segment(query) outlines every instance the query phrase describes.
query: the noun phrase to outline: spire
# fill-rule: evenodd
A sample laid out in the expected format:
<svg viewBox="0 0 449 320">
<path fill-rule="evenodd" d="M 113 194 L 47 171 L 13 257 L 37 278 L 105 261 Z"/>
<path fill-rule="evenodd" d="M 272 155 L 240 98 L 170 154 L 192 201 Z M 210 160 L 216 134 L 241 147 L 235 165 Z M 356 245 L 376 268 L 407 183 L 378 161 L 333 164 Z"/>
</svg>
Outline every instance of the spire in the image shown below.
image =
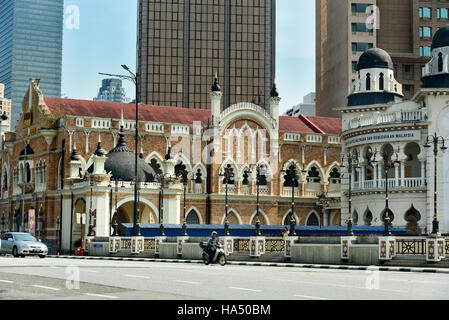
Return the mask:
<svg viewBox="0 0 449 320">
<path fill-rule="evenodd" d="M 273 97 L 279 97 L 279 93 L 276 87 L 276 85 L 277 84 L 273 83 L 273 87 L 270 93 L 270 96 Z"/>
<path fill-rule="evenodd" d="M 80 157 L 77 152 L 76 148 L 76 144 L 75 142 L 72 153 L 70 160 L 72 161 L 76 161 L 80 160 Z"/>
<path fill-rule="evenodd" d="M 96 151 L 94 153 L 95 155 L 100 157 L 105 156 L 106 153 L 104 149 L 102 148 L 101 143 L 101 137 L 99 134 L 99 138 Z"/>
<path fill-rule="evenodd" d="M 219 86 L 217 73 L 215 73 L 214 82 L 212 86 L 211 87 L 211 91 L 214 92 L 221 92 L 221 87 Z"/>
</svg>

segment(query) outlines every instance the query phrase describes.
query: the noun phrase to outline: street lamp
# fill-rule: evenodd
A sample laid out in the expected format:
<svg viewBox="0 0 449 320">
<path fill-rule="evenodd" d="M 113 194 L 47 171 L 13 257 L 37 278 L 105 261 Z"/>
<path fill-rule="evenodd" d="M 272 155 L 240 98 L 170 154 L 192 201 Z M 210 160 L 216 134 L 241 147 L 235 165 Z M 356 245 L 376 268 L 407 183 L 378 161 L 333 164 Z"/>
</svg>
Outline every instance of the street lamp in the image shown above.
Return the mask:
<svg viewBox="0 0 449 320">
<path fill-rule="evenodd" d="M 117 201 L 119 180 L 112 177 L 110 181 L 114 181 L 115 200 L 114 211 L 114 212 L 110 219 L 110 227 L 111 229 L 112 219 L 113 217 L 114 219 L 113 232 L 112 237 L 116 237 L 119 236 L 117 220 Z M 113 187 L 110 183 L 109 186 L 111 189 L 111 191 Z"/>
<path fill-rule="evenodd" d="M 135 84 L 135 91 L 136 95 L 135 100 L 136 115 L 135 118 L 136 122 L 135 139 L 135 172 L 134 183 L 135 181 L 134 190 L 134 210 L 133 233 L 134 236 L 140 236 L 139 215 L 138 190 L 138 148 L 139 126 L 139 118 L 138 120 L 139 112 L 138 94 L 139 78 L 139 73 L 134 74 L 126 65 L 121 65 L 123 69 L 127 71 L 130 75 L 121 75 L 115 74 L 99 73 L 99 74 L 118 78 L 130 81 Z"/>
<path fill-rule="evenodd" d="M 383 217 L 385 230 L 384 231 L 384 236 L 391 236 L 392 234 L 390 231 L 391 222 L 391 218 L 389 216 L 390 211 L 389 206 L 389 195 L 388 176 L 388 172 L 390 168 L 395 166 L 395 164 L 400 164 L 399 157 L 398 153 L 400 148 L 398 146 L 398 152 L 395 152 L 394 150 L 389 152 L 385 151 L 381 152 L 375 151 L 372 162 L 374 164 L 378 163 L 378 162 L 376 157 L 378 153 L 382 158 L 384 167 L 383 166 L 385 178 L 385 189 L 386 203 L 385 216 Z M 391 157 L 396 154 L 396 160 L 392 162 Z"/>
<path fill-rule="evenodd" d="M 256 185 L 257 201 L 256 222 L 255 236 L 261 236 L 260 225 L 260 186 L 261 180 L 263 176 L 266 176 L 266 169 L 264 165 L 259 165 L 259 163 L 256 167 Z M 252 174 L 251 169 L 248 173 L 248 174 Z"/>
<path fill-rule="evenodd" d="M 188 236 L 187 232 L 186 217 L 186 194 L 189 178 L 189 176 L 193 177 L 190 179 L 194 180 L 194 173 L 189 171 L 183 171 L 181 175 L 184 189 L 184 196 L 183 215 L 183 219 L 182 236 Z"/>
<path fill-rule="evenodd" d="M 229 163 L 225 169 L 219 173 L 219 177 L 220 177 L 224 178 L 223 182 L 225 185 L 225 220 L 224 233 L 225 237 L 230 235 L 229 231 L 228 216 L 228 185 L 231 180 L 235 177 L 235 174 L 230 164 Z"/>
<path fill-rule="evenodd" d="M 348 201 L 349 209 L 349 217 L 347 221 L 347 236 L 354 236 L 353 228 L 352 209 L 352 178 L 353 170 L 356 169 L 360 169 L 358 158 L 359 156 L 357 150 L 353 153 L 349 152 L 346 156 L 346 158 L 348 163 L 349 185 L 349 197 Z M 345 157 L 343 154 L 340 167 L 343 169 L 347 166 L 344 165 Z"/>
<path fill-rule="evenodd" d="M 93 232 L 92 213 L 92 205 L 93 191 L 93 187 L 95 184 L 95 182 L 93 174 L 91 174 L 90 177 L 90 199 L 89 218 L 89 224 L 88 235 L 86 236 L 90 237 L 93 236 Z"/>
<path fill-rule="evenodd" d="M 443 137 L 439 137 L 436 132 L 433 136 L 431 135 L 426 138 L 426 142 L 424 147 L 428 149 L 431 148 L 431 143 L 433 143 L 434 150 L 434 208 L 434 216 L 432 224 L 432 234 L 435 235 L 439 234 L 439 226 L 437 206 L 438 195 L 437 188 L 437 163 L 439 150 L 438 149 L 438 145 L 442 144 L 441 148 L 440 148 L 444 155 L 448 149 L 445 145 L 446 141 Z"/>
<path fill-rule="evenodd" d="M 295 182 L 297 181 L 296 172 L 296 168 L 294 164 L 292 163 L 289 168 L 289 169 L 285 170 L 281 170 L 281 173 L 291 178 L 292 192 L 291 210 L 290 229 L 289 236 L 296 236 L 295 227 L 296 221 L 294 216 L 295 196 Z M 303 175 L 307 174 L 307 170 L 303 169 L 302 172 Z M 303 167 L 304 169 L 304 165 L 303 163 Z"/>
<path fill-rule="evenodd" d="M 164 221 L 163 223 L 164 215 L 164 203 L 163 205 L 164 197 L 164 189 L 171 183 L 178 181 L 178 178 L 168 173 L 165 174 L 161 173 L 162 174 L 157 174 L 155 178 L 160 182 L 160 200 L 159 207 L 160 205 L 159 215 L 160 229 L 159 236 L 165 236 L 164 229 Z"/>
</svg>

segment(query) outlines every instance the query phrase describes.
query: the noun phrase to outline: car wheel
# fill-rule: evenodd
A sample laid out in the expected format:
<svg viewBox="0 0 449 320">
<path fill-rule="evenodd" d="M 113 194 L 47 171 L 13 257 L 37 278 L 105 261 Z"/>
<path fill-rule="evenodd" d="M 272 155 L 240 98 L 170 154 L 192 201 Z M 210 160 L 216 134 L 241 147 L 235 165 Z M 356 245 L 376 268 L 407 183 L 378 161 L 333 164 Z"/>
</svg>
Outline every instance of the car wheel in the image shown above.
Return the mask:
<svg viewBox="0 0 449 320">
<path fill-rule="evenodd" d="M 13 247 L 12 253 L 13 257 L 18 258 L 19 256 L 17 247 Z"/>
<path fill-rule="evenodd" d="M 46 256 L 44 255 L 39 255 L 39 258 L 46 258 Z"/>
</svg>

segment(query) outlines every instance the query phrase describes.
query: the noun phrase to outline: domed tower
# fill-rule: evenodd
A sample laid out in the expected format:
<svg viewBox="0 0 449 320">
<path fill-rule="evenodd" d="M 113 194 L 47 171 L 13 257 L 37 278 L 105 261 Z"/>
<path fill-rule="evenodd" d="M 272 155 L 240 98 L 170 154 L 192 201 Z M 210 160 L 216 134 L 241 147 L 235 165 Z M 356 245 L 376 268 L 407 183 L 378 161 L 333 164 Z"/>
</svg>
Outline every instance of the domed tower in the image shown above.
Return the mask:
<svg viewBox="0 0 449 320">
<path fill-rule="evenodd" d="M 386 51 L 379 48 L 373 48 L 364 52 L 361 56 L 357 65 L 357 79 L 351 84 L 348 100 L 348 106 L 356 106 L 378 104 L 392 103 L 401 102 L 403 98 L 402 86 L 394 77 L 394 72 L 393 63 L 390 56 Z"/>
<path fill-rule="evenodd" d="M 433 39 L 432 46 L 432 56 L 431 61 L 427 63 L 423 69 L 422 86 L 424 88 L 449 88 L 449 66 L 448 68 L 449 60 L 449 25 L 446 25 L 438 30 L 435 34 Z"/>
</svg>

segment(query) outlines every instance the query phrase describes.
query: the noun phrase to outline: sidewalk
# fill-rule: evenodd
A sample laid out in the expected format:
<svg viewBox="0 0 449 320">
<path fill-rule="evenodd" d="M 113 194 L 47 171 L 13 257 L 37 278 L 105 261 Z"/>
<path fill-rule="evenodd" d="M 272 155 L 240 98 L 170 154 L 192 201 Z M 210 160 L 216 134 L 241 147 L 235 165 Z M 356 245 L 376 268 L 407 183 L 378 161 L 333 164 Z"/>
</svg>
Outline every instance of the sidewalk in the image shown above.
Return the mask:
<svg viewBox="0 0 449 320">
<path fill-rule="evenodd" d="M 285 263 L 274 263 L 254 262 L 228 261 L 227 265 L 247 266 L 270 267 L 302 268 L 309 269 L 319 269 L 342 270 L 358 270 L 362 271 L 371 270 L 371 271 L 376 270 L 386 272 L 405 272 L 428 273 L 442 273 L 449 274 L 449 268 L 439 268 L 421 267 L 417 268 L 413 267 L 374 266 L 361 266 L 339 265 L 329 265 L 307 264 Z M 87 260 L 98 260 L 121 261 L 149 262 L 189 264 L 204 264 L 201 260 L 164 259 L 146 258 L 111 257 L 78 256 L 52 256 L 47 257 L 49 258 L 72 259 Z"/>
</svg>

